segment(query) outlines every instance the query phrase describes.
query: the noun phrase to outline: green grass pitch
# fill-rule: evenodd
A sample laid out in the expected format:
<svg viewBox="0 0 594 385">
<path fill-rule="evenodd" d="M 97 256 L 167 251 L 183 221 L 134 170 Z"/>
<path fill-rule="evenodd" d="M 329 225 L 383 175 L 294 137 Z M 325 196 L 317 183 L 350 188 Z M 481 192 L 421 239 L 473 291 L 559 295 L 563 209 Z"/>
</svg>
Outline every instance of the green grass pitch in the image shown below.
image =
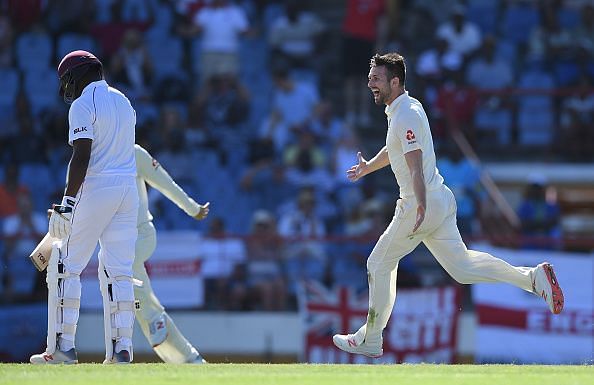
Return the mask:
<svg viewBox="0 0 594 385">
<path fill-rule="evenodd" d="M 217 364 L 199 365 L 136 364 L 123 366 L 92 364 L 83 364 L 72 366 L 32 366 L 28 364 L 0 364 L 0 385 L 46 385 L 53 384 L 76 385 L 113 385 L 117 384 L 144 385 L 186 384 L 235 385 L 253 384 L 258 385 L 329 385 L 333 384 L 340 385 L 354 384 L 359 385 L 439 385 L 443 384 L 460 385 L 480 385 L 484 384 L 511 385 L 589 385 L 594 384 L 594 366 L 470 365 L 430 365 L 426 364 L 412 365 L 324 365 L 302 364 Z"/>
</svg>

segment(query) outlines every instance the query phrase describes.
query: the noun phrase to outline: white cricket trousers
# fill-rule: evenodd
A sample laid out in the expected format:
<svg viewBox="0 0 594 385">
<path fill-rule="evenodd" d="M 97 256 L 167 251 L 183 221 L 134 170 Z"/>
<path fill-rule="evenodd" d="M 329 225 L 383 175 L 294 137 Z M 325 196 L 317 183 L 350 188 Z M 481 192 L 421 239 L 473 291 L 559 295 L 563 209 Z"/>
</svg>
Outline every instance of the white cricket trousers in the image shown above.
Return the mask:
<svg viewBox="0 0 594 385">
<path fill-rule="evenodd" d="M 136 319 L 143 333 L 150 342 L 150 323 L 154 320 L 162 315 L 166 321 L 168 334 L 164 342 L 154 348 L 154 350 L 163 361 L 169 363 L 177 363 L 179 364 L 194 361 L 198 356 L 198 352 L 192 345 L 182 334 L 165 311 L 164 308 L 156 296 L 151 286 L 150 279 L 144 264 L 152 255 L 156 247 L 156 232 L 152 222 L 147 222 L 139 226 L 138 231 L 138 238 L 136 244 L 136 254 L 133 266 L 134 278 L 141 280 L 143 282 L 142 286 L 134 286 L 135 298 L 140 301 L 140 307 L 136 314 Z"/>
<path fill-rule="evenodd" d="M 71 235 L 61 242 L 60 253 L 65 273 L 70 273 L 68 278 L 64 279 L 61 288 L 64 297 L 80 300 L 81 294 L 80 274 L 87 265 L 95 249 L 98 241 L 100 246 L 98 257 L 110 276 L 115 277 L 119 276 L 132 277 L 132 266 L 134 258 L 134 247 L 137 236 L 137 219 L 139 202 L 135 176 L 87 176 L 84 181 L 77 195 L 77 202 L 73 210 Z M 132 281 L 117 281 L 113 283 L 112 293 L 114 301 L 134 301 Z M 134 313 L 122 311 L 115 314 L 116 327 L 133 327 Z M 64 307 L 62 317 L 64 322 L 76 325 L 79 317 L 79 310 Z M 63 333 L 60 338 L 74 342 L 74 335 Z M 130 338 L 122 337 L 121 343 L 126 346 L 133 346 Z"/>
<path fill-rule="evenodd" d="M 427 192 L 426 217 L 414 236 L 412 230 L 416 220 L 417 201 L 415 197 L 406 197 L 398 200 L 394 216 L 391 222 L 376 244 L 369 257 L 367 263 L 369 286 L 369 310 L 367 322 L 356 334 L 355 338 L 360 342 L 364 341 L 369 344 L 381 344 L 383 330 L 386 326 L 393 309 L 396 295 L 396 287 L 397 269 L 399 261 L 423 242 L 439 263 L 457 282 L 464 284 L 471 284 L 481 282 L 503 282 L 511 284 L 528 291 L 532 291 L 531 275 L 535 268 L 515 267 L 487 253 L 467 249 L 458 230 L 456 222 L 456 203 L 454 195 L 448 187 L 444 185 L 438 189 Z"/>
</svg>

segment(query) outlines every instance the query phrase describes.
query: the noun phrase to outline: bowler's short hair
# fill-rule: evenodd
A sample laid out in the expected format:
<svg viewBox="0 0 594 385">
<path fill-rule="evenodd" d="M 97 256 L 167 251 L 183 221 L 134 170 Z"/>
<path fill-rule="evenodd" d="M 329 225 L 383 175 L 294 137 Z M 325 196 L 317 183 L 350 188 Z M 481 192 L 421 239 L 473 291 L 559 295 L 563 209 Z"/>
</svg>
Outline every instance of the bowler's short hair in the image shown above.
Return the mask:
<svg viewBox="0 0 594 385">
<path fill-rule="evenodd" d="M 394 52 L 381 55 L 376 54 L 371 58 L 370 63 L 370 67 L 377 67 L 384 66 L 386 69 L 386 73 L 389 81 L 390 80 L 395 77 L 399 78 L 400 85 L 404 87 L 406 75 L 406 69 L 405 60 L 403 56 Z"/>
</svg>

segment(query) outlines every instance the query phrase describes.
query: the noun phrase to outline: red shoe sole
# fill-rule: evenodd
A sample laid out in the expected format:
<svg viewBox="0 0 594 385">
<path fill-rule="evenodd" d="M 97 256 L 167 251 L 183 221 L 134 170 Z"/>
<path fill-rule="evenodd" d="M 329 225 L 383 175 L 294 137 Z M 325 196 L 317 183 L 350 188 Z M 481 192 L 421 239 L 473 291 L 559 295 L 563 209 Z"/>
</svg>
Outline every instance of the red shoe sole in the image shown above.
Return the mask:
<svg viewBox="0 0 594 385">
<path fill-rule="evenodd" d="M 543 266 L 548 281 L 550 285 L 552 290 L 553 312 L 555 314 L 559 314 L 563 310 L 564 304 L 564 296 L 561 288 L 556 278 L 552 265 L 547 264 Z"/>
</svg>

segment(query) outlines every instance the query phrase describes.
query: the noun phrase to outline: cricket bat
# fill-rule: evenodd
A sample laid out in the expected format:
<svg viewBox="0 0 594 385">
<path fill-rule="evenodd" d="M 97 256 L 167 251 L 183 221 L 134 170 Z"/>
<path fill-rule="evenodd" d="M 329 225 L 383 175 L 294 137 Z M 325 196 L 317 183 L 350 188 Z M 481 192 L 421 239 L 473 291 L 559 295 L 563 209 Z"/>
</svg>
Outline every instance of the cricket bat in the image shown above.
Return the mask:
<svg viewBox="0 0 594 385">
<path fill-rule="evenodd" d="M 47 267 L 51 254 L 53 241 L 54 243 L 58 239 L 51 237 L 48 232 L 45 236 L 35 248 L 29 257 L 34 265 L 39 271 L 43 271 Z"/>
</svg>

